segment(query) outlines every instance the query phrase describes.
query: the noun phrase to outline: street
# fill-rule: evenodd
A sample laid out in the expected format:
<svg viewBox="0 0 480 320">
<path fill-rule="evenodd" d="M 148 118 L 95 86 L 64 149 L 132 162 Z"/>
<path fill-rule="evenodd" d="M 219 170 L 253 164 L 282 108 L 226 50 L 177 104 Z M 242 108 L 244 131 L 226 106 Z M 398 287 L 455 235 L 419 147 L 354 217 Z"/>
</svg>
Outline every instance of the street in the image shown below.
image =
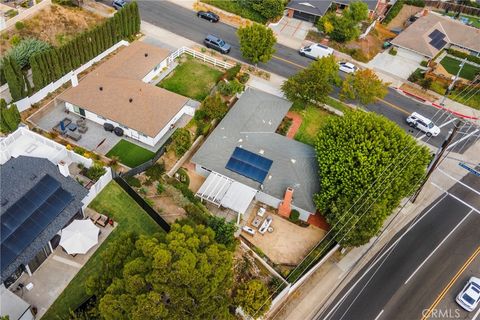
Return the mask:
<svg viewBox="0 0 480 320">
<path fill-rule="evenodd" d="M 458 183 L 435 201 L 421 213 L 420 218 L 412 227 L 407 227 L 396 235 L 387 246 L 385 250 L 381 252 L 364 267 L 336 298 L 326 311 L 316 315 L 316 319 L 329 320 L 397 320 L 421 319 L 428 314 L 433 319 L 475 319 L 475 312 L 467 313 L 456 304 L 454 299 L 471 275 L 480 276 L 480 192 L 480 177 L 469 174 L 461 181 L 475 190 L 472 190 Z"/>
<path fill-rule="evenodd" d="M 211 23 L 203 19 L 196 17 L 195 12 L 168 1 L 142 1 L 138 2 L 142 19 L 152 24 L 203 45 L 205 35 L 212 34 L 219 36 L 233 47 L 229 55 L 239 60 L 247 62 L 241 54 L 235 28 L 222 22 L 216 23 Z M 406 117 L 414 111 L 418 112 L 430 119 L 441 128 L 441 133 L 437 137 L 421 138 L 431 145 L 437 147 L 441 145 L 448 133 L 454 127 L 453 118 L 449 114 L 434 107 L 422 103 L 399 93 L 390 87 L 387 96 L 382 100 L 370 105 L 366 109 L 383 115 L 398 124 L 413 136 L 418 137 L 424 135 L 417 130 L 409 128 L 405 121 Z M 299 55 L 297 50 L 277 44 L 275 56 L 267 63 L 260 63 L 259 67 L 265 70 L 279 75 L 283 77 L 290 77 L 313 61 Z M 464 138 L 453 151 L 461 153 L 468 148 L 477 136 L 471 135 L 474 129 L 467 127 L 455 138 L 454 142 Z M 336 87 L 332 96 L 338 98 L 339 89 Z M 110 5 L 109 1 L 104 0 L 103 3 Z"/>
</svg>

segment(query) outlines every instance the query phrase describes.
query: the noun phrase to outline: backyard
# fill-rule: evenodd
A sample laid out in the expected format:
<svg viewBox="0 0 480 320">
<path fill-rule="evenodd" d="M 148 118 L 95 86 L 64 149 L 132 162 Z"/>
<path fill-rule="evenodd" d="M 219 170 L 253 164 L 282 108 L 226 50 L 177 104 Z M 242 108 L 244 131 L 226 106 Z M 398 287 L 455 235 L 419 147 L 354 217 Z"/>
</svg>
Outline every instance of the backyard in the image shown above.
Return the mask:
<svg viewBox="0 0 480 320">
<path fill-rule="evenodd" d="M 466 24 L 477 28 L 480 28 L 480 19 L 479 17 L 463 14 L 460 15 L 460 20 L 462 20 L 462 22 L 466 22 Z M 452 17 L 456 16 L 457 13 L 456 12 L 452 12 L 446 13 L 442 11 L 436 11 L 444 15 L 446 15 L 450 17 Z"/>
<path fill-rule="evenodd" d="M 446 56 L 441 60 L 440 64 L 444 67 L 447 72 L 455 76 L 460 68 L 460 64 L 462 62 L 458 60 L 448 56 Z M 480 72 L 480 68 L 479 68 L 468 63 L 465 63 L 460 73 L 460 77 L 469 80 L 473 80 L 478 73 Z"/>
<path fill-rule="evenodd" d="M 183 60 L 168 77 L 161 81 L 158 86 L 179 94 L 193 99 L 199 101 L 203 101 L 209 94 L 211 90 L 215 85 L 219 78 L 223 73 L 216 69 L 200 62 L 192 57 L 185 57 L 187 58 L 182 58 Z"/>
<path fill-rule="evenodd" d="M 126 140 L 122 139 L 105 155 L 110 158 L 114 156 L 118 157 L 120 162 L 132 168 L 133 168 L 151 159 L 155 156 L 155 153 L 139 146 Z"/>
<path fill-rule="evenodd" d="M 313 146 L 315 143 L 317 134 L 327 118 L 333 116 L 326 111 L 317 106 L 309 105 L 305 108 L 294 104 L 291 111 L 298 114 L 302 117 L 302 122 L 300 127 L 294 138 L 296 140 Z"/>
<path fill-rule="evenodd" d="M 85 291 L 84 283 L 87 277 L 98 269 L 101 257 L 101 252 L 105 250 L 110 243 L 120 236 L 120 234 L 126 231 L 132 231 L 140 234 L 151 235 L 158 232 L 162 232 L 161 228 L 135 203 L 133 199 L 114 182 L 111 182 L 94 200 L 90 205 L 90 207 L 100 213 L 106 214 L 118 223 L 117 227 L 113 230 L 111 234 L 97 250 L 91 258 L 79 272 L 53 304 L 42 318 L 48 320 L 64 319 L 68 318 L 69 310 L 77 307 L 88 297 Z"/>
</svg>

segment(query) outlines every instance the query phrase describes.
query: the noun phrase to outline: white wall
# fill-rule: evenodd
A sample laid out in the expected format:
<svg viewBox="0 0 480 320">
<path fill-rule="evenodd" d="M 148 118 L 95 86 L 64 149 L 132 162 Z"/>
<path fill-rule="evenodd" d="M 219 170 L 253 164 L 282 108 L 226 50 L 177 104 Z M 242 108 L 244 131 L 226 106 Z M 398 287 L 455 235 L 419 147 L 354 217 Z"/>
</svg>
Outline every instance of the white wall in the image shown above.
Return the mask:
<svg viewBox="0 0 480 320">
<path fill-rule="evenodd" d="M 106 172 L 89 190 L 89 191 L 88 195 L 82 200 L 83 205 L 82 208 L 83 211 L 90 203 L 108 184 L 112 179 L 112 172 L 111 168 L 105 166 Z"/>
<path fill-rule="evenodd" d="M 269 206 L 276 208 L 278 208 L 279 205 L 281 201 L 281 199 L 276 198 L 263 192 L 264 191 L 259 191 L 255 197 L 256 200 L 261 202 Z"/>
<path fill-rule="evenodd" d="M 142 80 L 143 82 L 148 83 L 156 76 L 161 73 L 163 69 L 167 67 L 167 58 L 161 62 L 145 76 Z"/>
</svg>

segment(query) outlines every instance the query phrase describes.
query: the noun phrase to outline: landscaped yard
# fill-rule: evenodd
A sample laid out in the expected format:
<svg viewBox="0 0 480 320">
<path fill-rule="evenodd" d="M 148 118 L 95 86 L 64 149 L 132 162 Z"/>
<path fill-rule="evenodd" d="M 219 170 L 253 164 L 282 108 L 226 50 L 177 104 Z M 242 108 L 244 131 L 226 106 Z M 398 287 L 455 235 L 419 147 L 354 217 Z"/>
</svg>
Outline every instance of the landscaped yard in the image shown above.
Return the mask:
<svg viewBox="0 0 480 320">
<path fill-rule="evenodd" d="M 460 61 L 456 59 L 447 56 L 441 60 L 440 64 L 445 68 L 447 72 L 453 75 L 456 75 L 460 67 Z M 480 72 L 480 68 L 479 68 L 468 63 L 465 63 L 464 67 L 460 73 L 460 77 L 468 80 L 472 80 L 474 79 L 476 74 Z"/>
<path fill-rule="evenodd" d="M 137 145 L 126 140 L 122 139 L 105 155 L 110 158 L 114 156 L 118 157 L 120 162 L 132 168 L 137 166 L 151 159 L 155 156 L 155 153 L 149 150 L 143 148 Z"/>
<path fill-rule="evenodd" d="M 294 105 L 292 108 L 292 111 L 297 113 L 301 116 L 303 120 L 299 129 L 294 138 L 296 140 L 313 146 L 315 143 L 318 131 L 322 126 L 327 118 L 333 116 L 319 107 L 309 105 L 304 109 Z"/>
<path fill-rule="evenodd" d="M 140 234 L 151 235 L 158 232 L 164 231 L 143 211 L 125 191 L 123 191 L 117 183 L 111 182 L 94 200 L 89 206 L 100 213 L 107 213 L 114 221 L 119 222 L 117 226 L 70 283 L 49 309 L 42 319 L 49 320 L 65 319 L 69 317 L 69 310 L 77 308 L 88 296 L 85 291 L 84 283 L 89 275 L 96 272 L 101 258 L 100 253 L 107 248 L 108 243 L 114 241 L 122 233 L 126 231 L 132 231 Z"/>
<path fill-rule="evenodd" d="M 159 83 L 158 86 L 198 101 L 203 101 L 218 80 L 222 72 L 198 61 L 199 60 L 189 57 L 185 61 L 175 68 L 171 75 L 170 75 Z"/>
<path fill-rule="evenodd" d="M 262 24 L 265 24 L 268 20 L 258 12 L 253 10 L 249 7 L 243 1 L 227 0 L 202 0 L 200 1 L 213 6 L 221 9 L 235 14 Z"/>
<path fill-rule="evenodd" d="M 460 17 L 461 18 L 468 20 L 471 24 L 471 26 L 478 28 L 480 28 L 480 18 L 478 17 L 469 15 L 461 14 Z M 454 12 L 450 12 L 445 15 L 447 15 L 451 17 L 457 16 L 455 15 L 458 13 Z M 445 13 L 440 11 L 440 13 L 445 14 Z"/>
</svg>

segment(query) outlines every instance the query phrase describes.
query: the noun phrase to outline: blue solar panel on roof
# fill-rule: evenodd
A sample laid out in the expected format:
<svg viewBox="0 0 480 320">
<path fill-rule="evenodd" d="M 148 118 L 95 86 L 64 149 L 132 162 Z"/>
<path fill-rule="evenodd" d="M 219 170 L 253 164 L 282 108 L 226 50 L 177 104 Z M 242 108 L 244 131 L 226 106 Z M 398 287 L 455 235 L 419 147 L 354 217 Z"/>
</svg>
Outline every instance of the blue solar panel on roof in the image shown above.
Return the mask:
<svg viewBox="0 0 480 320">
<path fill-rule="evenodd" d="M 436 29 L 430 33 L 429 36 L 432 40 L 437 37 L 439 36 L 444 37 L 445 35 L 440 31 Z"/>
<path fill-rule="evenodd" d="M 431 45 L 438 50 L 440 50 L 448 43 L 442 39 L 439 39 L 435 41 L 433 39 L 429 44 Z"/>
<path fill-rule="evenodd" d="M 46 175 L 31 189 L 20 199 L 7 210 L 1 217 L 1 258 L 1 267 L 3 271 L 23 250 L 35 240 L 38 236 L 65 208 L 73 199 L 73 195 L 61 188 L 60 183 L 48 175 Z"/>
<path fill-rule="evenodd" d="M 244 176 L 260 183 L 263 183 L 273 162 L 273 161 L 244 149 L 236 147 L 231 157 L 227 163 L 226 168 L 232 171 Z"/>
</svg>

